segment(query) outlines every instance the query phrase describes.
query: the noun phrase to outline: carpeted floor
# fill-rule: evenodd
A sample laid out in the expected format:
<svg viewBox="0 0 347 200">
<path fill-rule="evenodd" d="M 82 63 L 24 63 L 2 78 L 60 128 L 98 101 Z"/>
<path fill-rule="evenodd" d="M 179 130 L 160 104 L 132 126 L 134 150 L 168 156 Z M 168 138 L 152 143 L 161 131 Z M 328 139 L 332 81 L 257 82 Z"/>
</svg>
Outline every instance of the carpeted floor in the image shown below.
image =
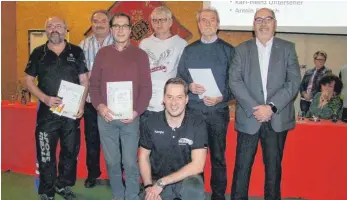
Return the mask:
<svg viewBox="0 0 347 200">
<path fill-rule="evenodd" d="M 37 200 L 38 198 L 35 187 L 35 177 L 15 173 L 7 172 L 1 172 L 1 200 Z M 111 192 L 108 185 L 99 185 L 91 189 L 87 189 L 83 187 L 84 180 L 79 179 L 76 184 L 77 185 L 73 187 L 73 191 L 78 194 L 78 200 L 111 200 Z M 254 197 L 249 200 L 262 200 L 264 198 Z M 56 200 L 64 200 L 60 196 L 56 195 Z M 208 194 L 207 200 L 211 199 Z M 226 195 L 227 199 L 231 198 L 227 195 Z M 293 199 L 285 199 L 288 200 L 295 200 Z"/>
</svg>

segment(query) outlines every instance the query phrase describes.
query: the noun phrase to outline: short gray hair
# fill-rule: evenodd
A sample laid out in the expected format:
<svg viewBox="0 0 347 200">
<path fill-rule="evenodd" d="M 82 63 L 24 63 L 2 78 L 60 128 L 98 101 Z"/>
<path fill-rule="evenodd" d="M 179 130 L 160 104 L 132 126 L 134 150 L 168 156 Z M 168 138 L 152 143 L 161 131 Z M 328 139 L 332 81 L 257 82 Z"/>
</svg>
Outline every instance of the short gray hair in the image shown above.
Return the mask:
<svg viewBox="0 0 347 200">
<path fill-rule="evenodd" d="M 110 16 L 107 10 L 97 10 L 93 12 L 91 16 L 90 20 L 92 23 L 94 15 L 98 13 L 101 13 L 107 16 L 107 19 L 109 23 L 110 17 Z"/>
<path fill-rule="evenodd" d="M 159 14 L 163 13 L 170 19 L 172 19 L 172 13 L 170 9 L 168 7 L 164 6 L 158 6 L 160 7 L 156 7 L 155 10 L 154 8 L 150 16 L 151 20 L 152 19 L 152 15 L 155 13 Z"/>
<path fill-rule="evenodd" d="M 197 19 L 198 23 L 200 20 L 200 16 L 202 12 L 213 12 L 216 14 L 217 18 L 217 21 L 219 24 L 220 20 L 219 15 L 217 10 L 214 8 L 210 7 L 208 8 L 204 8 L 200 9 L 197 13 Z"/>
</svg>

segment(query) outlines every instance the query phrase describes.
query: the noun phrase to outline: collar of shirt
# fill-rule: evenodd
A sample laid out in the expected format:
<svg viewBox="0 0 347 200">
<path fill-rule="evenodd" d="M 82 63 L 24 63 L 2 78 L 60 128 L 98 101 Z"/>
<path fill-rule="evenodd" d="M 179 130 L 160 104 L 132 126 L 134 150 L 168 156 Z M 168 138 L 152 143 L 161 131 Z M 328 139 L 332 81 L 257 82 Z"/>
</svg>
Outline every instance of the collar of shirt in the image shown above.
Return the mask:
<svg viewBox="0 0 347 200">
<path fill-rule="evenodd" d="M 256 44 L 258 48 L 271 48 L 273 43 L 273 37 L 268 41 L 266 42 L 265 46 L 262 44 L 258 38 L 256 38 Z"/>
<path fill-rule="evenodd" d="M 216 35 L 210 40 L 204 40 L 201 36 L 201 42 L 205 44 L 210 44 L 215 42 L 218 38 L 218 36 Z"/>
<path fill-rule="evenodd" d="M 97 44 L 99 48 L 112 44 L 113 40 L 113 38 L 110 32 L 104 40 L 103 39 L 103 43 L 101 46 L 100 44 L 96 38 L 95 35 L 91 35 L 93 36 L 89 39 L 92 41 L 96 43 Z"/>
<path fill-rule="evenodd" d="M 125 46 L 124 46 L 122 50 L 119 50 L 117 46 L 116 45 L 116 41 L 114 41 L 112 45 L 114 49 L 115 49 L 120 52 L 121 52 L 127 49 L 130 45 L 131 44 L 130 39 L 129 40 Z"/>
<path fill-rule="evenodd" d="M 163 116 L 162 116 L 166 125 L 172 129 L 174 130 L 175 129 L 181 129 L 179 128 L 184 127 L 187 122 L 187 118 L 188 116 L 187 117 L 188 113 L 186 109 L 184 112 L 186 113 L 184 113 L 184 117 L 182 121 L 180 126 L 173 128 L 170 126 L 167 120 L 166 115 L 166 111 L 164 110 L 163 112 Z"/>
<path fill-rule="evenodd" d="M 172 38 L 174 36 L 176 35 L 172 34 L 167 38 L 165 39 L 161 39 L 157 37 L 155 33 L 152 34 L 155 39 L 162 41 Z"/>
<path fill-rule="evenodd" d="M 69 42 L 65 39 L 64 40 L 65 44 L 66 43 L 65 47 L 63 51 L 67 49 L 65 48 L 69 48 L 70 51 L 71 49 L 71 47 Z M 49 41 L 47 41 L 44 46 L 44 52 L 48 52 L 46 51 L 50 50 L 48 46 Z"/>
</svg>

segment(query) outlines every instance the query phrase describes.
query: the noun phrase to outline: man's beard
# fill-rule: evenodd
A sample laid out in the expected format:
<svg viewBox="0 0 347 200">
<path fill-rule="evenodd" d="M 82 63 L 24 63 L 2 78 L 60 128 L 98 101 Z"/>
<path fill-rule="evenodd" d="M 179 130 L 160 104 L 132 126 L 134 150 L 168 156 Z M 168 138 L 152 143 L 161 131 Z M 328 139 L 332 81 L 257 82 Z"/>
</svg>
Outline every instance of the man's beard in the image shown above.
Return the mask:
<svg viewBox="0 0 347 200">
<path fill-rule="evenodd" d="M 49 37 L 49 41 L 54 44 L 59 44 L 63 42 L 64 40 L 64 38 L 62 38 L 60 33 L 58 32 L 54 32 L 50 33 Z"/>
</svg>

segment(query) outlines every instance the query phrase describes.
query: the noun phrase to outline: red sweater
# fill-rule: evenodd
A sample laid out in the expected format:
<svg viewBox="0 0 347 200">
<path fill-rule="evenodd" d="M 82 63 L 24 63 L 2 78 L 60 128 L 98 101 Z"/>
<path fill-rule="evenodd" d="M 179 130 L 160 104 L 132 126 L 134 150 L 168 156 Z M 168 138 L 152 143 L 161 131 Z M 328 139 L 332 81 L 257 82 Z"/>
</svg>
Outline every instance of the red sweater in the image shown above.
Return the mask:
<svg viewBox="0 0 347 200">
<path fill-rule="evenodd" d="M 95 58 L 93 67 L 91 72 L 90 83 L 90 95 L 92 104 L 96 108 L 101 104 L 107 105 L 107 97 L 106 82 L 131 81 L 133 82 L 133 108 L 140 116 L 147 108 L 152 95 L 152 85 L 151 81 L 149 60 L 147 54 L 142 50 L 134 46 L 130 45 L 124 50 L 120 52 L 112 45 L 101 48 L 98 52 Z"/>
</svg>

